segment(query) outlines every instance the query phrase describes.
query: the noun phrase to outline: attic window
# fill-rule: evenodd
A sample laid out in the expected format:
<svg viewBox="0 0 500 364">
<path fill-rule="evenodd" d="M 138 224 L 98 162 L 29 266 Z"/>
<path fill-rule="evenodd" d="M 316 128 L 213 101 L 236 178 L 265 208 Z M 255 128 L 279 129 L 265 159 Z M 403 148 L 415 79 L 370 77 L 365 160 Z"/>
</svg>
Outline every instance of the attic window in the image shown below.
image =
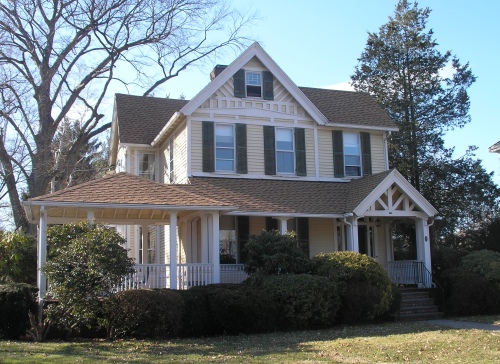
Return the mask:
<svg viewBox="0 0 500 364">
<path fill-rule="evenodd" d="M 259 72 L 248 72 L 247 70 L 245 80 L 246 78 L 246 93 L 247 97 L 262 97 L 262 82 L 261 73 Z"/>
</svg>

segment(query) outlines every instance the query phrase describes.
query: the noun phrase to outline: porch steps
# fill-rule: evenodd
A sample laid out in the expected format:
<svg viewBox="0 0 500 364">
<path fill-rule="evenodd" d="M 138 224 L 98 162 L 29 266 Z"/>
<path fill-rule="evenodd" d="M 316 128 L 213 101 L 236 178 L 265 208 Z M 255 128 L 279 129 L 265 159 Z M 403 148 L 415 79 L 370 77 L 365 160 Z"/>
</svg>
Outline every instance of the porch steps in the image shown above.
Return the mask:
<svg viewBox="0 0 500 364">
<path fill-rule="evenodd" d="M 396 316 L 396 319 L 400 321 L 411 321 L 435 319 L 440 319 L 444 315 L 439 310 L 438 306 L 434 304 L 434 300 L 431 295 L 431 290 L 419 288 L 403 287 L 405 288 L 398 288 L 402 296 L 400 311 Z"/>
</svg>

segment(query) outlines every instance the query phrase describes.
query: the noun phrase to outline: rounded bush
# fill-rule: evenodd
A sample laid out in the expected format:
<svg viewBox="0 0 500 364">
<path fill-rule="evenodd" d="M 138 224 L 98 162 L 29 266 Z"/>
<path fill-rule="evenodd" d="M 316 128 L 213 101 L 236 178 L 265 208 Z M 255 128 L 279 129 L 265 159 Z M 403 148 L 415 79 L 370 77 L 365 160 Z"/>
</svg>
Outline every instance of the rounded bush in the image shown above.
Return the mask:
<svg viewBox="0 0 500 364">
<path fill-rule="evenodd" d="M 295 234 L 289 233 L 282 235 L 276 230 L 264 231 L 257 235 L 251 236 L 245 247 L 246 256 L 245 267 L 246 272 L 252 274 L 296 274 L 305 273 L 310 270 L 310 260 L 299 248 L 298 240 Z"/>
<path fill-rule="evenodd" d="M 205 289 L 196 289 L 199 287 L 195 287 L 188 290 L 181 290 L 177 292 L 182 296 L 184 304 L 183 305 L 182 322 L 181 329 L 179 333 L 180 335 L 189 337 L 193 336 L 195 337 L 215 335 L 215 327 L 207 296 L 209 290 Z"/>
<path fill-rule="evenodd" d="M 368 320 L 386 314 L 390 309 L 393 298 L 391 283 L 386 271 L 383 268 L 376 260 L 363 254 L 351 252 L 335 252 L 337 253 L 320 254 L 313 258 L 314 264 L 314 274 L 326 277 L 338 284 L 341 295 L 341 299 L 342 303 L 339 315 L 340 320 L 344 322 L 351 323 L 364 320 Z"/>
<path fill-rule="evenodd" d="M 263 288 L 273 297 L 278 309 L 278 328 L 286 330 L 326 327 L 333 325 L 338 310 L 340 306 L 340 297 L 335 283 L 326 277 L 314 276 L 306 274 L 288 274 L 286 275 L 274 275 L 255 277 L 249 279 L 248 283 L 256 285 Z"/>
<path fill-rule="evenodd" d="M 440 281 L 445 293 L 445 300 L 444 309 L 446 314 L 458 316 L 475 315 L 500 313 L 500 293 L 493 284 L 479 274 L 468 271 L 462 268 L 451 268 L 442 273 Z"/>
<path fill-rule="evenodd" d="M 275 330 L 276 307 L 272 298 L 266 291 L 253 286 L 237 284 L 214 284 L 203 287 L 196 287 L 191 289 L 191 291 L 198 292 L 204 292 L 207 300 L 214 329 L 216 334 L 230 334 L 267 332 Z M 187 310 L 191 309 L 186 307 Z"/>
<path fill-rule="evenodd" d="M 110 338 L 124 337 L 147 338 L 163 338 L 176 336 L 180 329 L 183 309 L 183 300 L 181 296 L 178 292 L 169 290 L 152 290 L 142 289 L 140 290 L 131 290 L 120 292 L 112 296 L 106 304 L 107 308 L 108 334 Z"/>
<path fill-rule="evenodd" d="M 28 311 L 36 314 L 37 306 L 34 297 L 37 291 L 37 288 L 27 284 L 19 283 L 14 283 L 10 284 L 4 284 L 0 285 L 0 338 L 13 339 L 17 339 L 25 333 L 29 326 Z"/>
<path fill-rule="evenodd" d="M 495 252 L 490 250 L 482 250 L 473 252 L 463 257 L 461 263 L 461 267 L 471 272 L 477 273 L 479 274 L 495 285 L 498 290 L 500 290 L 500 253 Z"/>
</svg>

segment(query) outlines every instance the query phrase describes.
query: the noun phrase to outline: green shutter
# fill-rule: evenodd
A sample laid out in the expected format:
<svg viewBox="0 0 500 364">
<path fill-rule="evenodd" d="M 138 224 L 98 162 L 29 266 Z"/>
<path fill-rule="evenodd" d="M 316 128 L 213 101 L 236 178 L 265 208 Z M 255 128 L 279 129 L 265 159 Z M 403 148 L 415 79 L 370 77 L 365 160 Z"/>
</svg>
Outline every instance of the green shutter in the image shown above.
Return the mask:
<svg viewBox="0 0 500 364">
<path fill-rule="evenodd" d="M 245 248 L 249 238 L 249 216 L 237 216 L 237 232 L 238 242 L 239 258 L 238 262 L 241 264 L 246 262 L 246 250 Z"/>
<path fill-rule="evenodd" d="M 367 176 L 372 174 L 371 152 L 370 135 L 370 134 L 365 132 L 361 132 L 360 134 L 361 144 L 362 158 L 362 162 L 363 176 Z"/>
<path fill-rule="evenodd" d="M 276 175 L 275 147 L 275 130 L 273 126 L 263 126 L 264 138 L 264 143 L 265 175 Z"/>
<path fill-rule="evenodd" d="M 203 172 L 214 172 L 215 168 L 214 153 L 214 123 L 209 121 L 204 121 L 202 124 L 202 140 L 203 162 Z"/>
<path fill-rule="evenodd" d="M 264 71 L 262 72 L 263 78 L 263 98 L 266 100 L 274 100 L 274 86 L 273 84 L 274 78 L 272 73 L 268 71 Z"/>
<path fill-rule="evenodd" d="M 234 96 L 240 98 L 244 98 L 246 97 L 245 86 L 246 85 L 245 78 L 245 73 L 244 69 L 240 69 L 235 73 L 233 77 L 234 85 Z"/>
<path fill-rule="evenodd" d="M 297 236 L 299 244 L 299 247 L 308 258 L 310 253 L 309 248 L 309 223 L 308 218 L 304 217 L 301 217 L 297 218 Z"/>
<path fill-rule="evenodd" d="M 295 146 L 296 168 L 296 176 L 307 176 L 306 165 L 306 161 L 305 138 L 305 128 L 295 128 L 294 133 L 295 131 Z"/>
<path fill-rule="evenodd" d="M 334 176 L 338 178 L 344 177 L 344 165 L 343 144 L 343 140 L 342 131 L 335 130 L 332 132 L 333 150 Z"/>
<path fill-rule="evenodd" d="M 237 123 L 236 126 L 236 169 L 237 173 L 244 174 L 248 174 L 247 165 L 247 133 L 246 124 Z"/>
</svg>

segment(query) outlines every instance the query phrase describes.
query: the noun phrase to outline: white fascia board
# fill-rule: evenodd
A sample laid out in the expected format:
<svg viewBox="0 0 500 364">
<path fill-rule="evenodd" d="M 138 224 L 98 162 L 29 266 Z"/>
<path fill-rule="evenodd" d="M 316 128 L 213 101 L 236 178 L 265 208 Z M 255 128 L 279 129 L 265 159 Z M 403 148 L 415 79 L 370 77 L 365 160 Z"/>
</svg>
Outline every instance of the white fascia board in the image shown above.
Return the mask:
<svg viewBox="0 0 500 364">
<path fill-rule="evenodd" d="M 395 182 L 402 190 L 418 207 L 422 209 L 425 214 L 429 217 L 435 216 L 439 212 L 414 188 L 396 169 L 391 172 L 353 211 L 358 216 L 363 216 L 368 209 L 376 200 L 380 196 Z"/>
<path fill-rule="evenodd" d="M 328 123 L 328 124 L 324 126 L 329 126 L 337 128 L 348 129 L 357 129 L 370 130 L 385 131 L 398 132 L 400 128 L 396 127 L 375 126 L 363 125 L 342 124 L 340 123 Z"/>
<path fill-rule="evenodd" d="M 240 69 L 254 57 L 257 57 L 261 62 L 297 101 L 311 116 L 319 125 L 327 125 L 328 120 L 304 94 L 256 41 L 225 69 L 179 111 L 185 115 L 190 115 L 198 109 L 204 101 L 205 101 L 236 73 Z"/>
<path fill-rule="evenodd" d="M 139 148 L 152 149 L 152 146 L 149 144 L 130 143 L 120 143 L 120 146 L 128 148 Z"/>
<path fill-rule="evenodd" d="M 154 139 L 152 143 L 151 142 L 151 146 L 156 147 L 158 143 L 162 140 L 164 136 L 169 130 L 176 121 L 184 116 L 185 115 L 181 112 L 175 112 L 165 125 Z"/>
<path fill-rule="evenodd" d="M 114 104 L 112 120 L 110 138 L 110 154 L 108 159 L 108 163 L 111 167 L 112 166 L 116 165 L 116 161 L 117 157 L 119 141 L 119 129 L 116 110 L 116 101 L 115 99 Z"/>
<path fill-rule="evenodd" d="M 157 209 L 173 211 L 194 211 L 198 210 L 209 211 L 227 211 L 236 210 L 238 207 L 230 206 L 201 206 L 163 205 L 141 204 L 127 204 L 105 203 L 68 202 L 44 201 L 24 201 L 21 203 L 25 206 L 66 207 L 70 207 L 86 209 L 103 209 L 107 208 L 118 209 L 141 209 L 148 210 Z"/>
</svg>

